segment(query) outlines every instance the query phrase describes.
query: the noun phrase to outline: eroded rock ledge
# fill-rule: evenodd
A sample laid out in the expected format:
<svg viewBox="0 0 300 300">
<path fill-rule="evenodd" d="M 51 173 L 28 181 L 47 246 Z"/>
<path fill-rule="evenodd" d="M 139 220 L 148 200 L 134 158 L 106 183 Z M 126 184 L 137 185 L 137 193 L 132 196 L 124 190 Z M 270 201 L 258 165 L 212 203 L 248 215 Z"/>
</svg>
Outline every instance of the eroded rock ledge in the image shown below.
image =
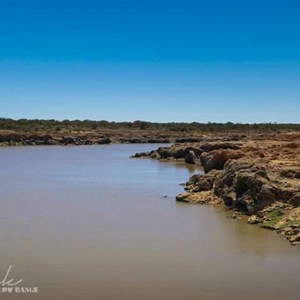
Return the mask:
<svg viewBox="0 0 300 300">
<path fill-rule="evenodd" d="M 258 224 L 263 228 L 275 230 L 286 238 L 294 245 L 300 245 L 300 135 L 291 135 L 291 139 L 282 139 L 280 135 L 269 137 L 263 140 L 247 139 L 243 141 L 219 142 L 210 142 L 175 144 L 169 147 L 164 147 L 145 153 L 138 153 L 133 157 L 147 157 L 165 160 L 183 160 L 188 163 L 202 165 L 205 174 L 193 175 L 185 185 L 185 192 L 177 196 L 177 201 L 196 203 L 222 204 L 237 214 L 248 215 L 248 224 Z"/>
</svg>

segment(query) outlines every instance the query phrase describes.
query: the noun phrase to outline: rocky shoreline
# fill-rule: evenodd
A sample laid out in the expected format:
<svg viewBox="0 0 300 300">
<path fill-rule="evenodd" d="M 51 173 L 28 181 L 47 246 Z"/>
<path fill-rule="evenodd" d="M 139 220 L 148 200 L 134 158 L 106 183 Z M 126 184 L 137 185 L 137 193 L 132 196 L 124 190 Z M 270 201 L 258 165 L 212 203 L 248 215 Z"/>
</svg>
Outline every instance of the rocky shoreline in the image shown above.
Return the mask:
<svg viewBox="0 0 300 300">
<path fill-rule="evenodd" d="M 263 228 L 274 230 L 285 238 L 293 245 L 300 245 L 300 133 L 279 133 L 278 134 L 250 135 L 228 141 L 222 136 L 211 136 L 200 142 L 180 144 L 176 143 L 168 147 L 162 147 L 149 152 L 135 154 L 133 157 L 138 158 L 144 157 L 162 160 L 180 160 L 203 167 L 204 173 L 192 176 L 185 186 L 185 192 L 177 196 L 177 201 L 205 204 L 216 204 L 223 205 L 232 212 L 232 218 L 242 215 L 248 216 L 248 224 L 256 224 Z"/>
</svg>

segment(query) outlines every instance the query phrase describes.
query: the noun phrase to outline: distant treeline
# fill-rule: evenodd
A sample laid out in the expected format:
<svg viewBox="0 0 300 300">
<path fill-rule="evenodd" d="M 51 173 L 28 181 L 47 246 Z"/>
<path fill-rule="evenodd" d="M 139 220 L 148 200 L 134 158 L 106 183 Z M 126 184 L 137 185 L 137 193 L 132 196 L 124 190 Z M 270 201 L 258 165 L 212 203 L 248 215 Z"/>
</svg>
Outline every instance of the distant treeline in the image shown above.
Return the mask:
<svg viewBox="0 0 300 300">
<path fill-rule="evenodd" d="M 158 123 L 142 121 L 126 122 L 110 122 L 102 120 L 101 121 L 83 120 L 70 120 L 56 121 L 58 120 L 20 119 L 16 120 L 4 118 L 0 118 L 0 130 L 7 130 L 19 132 L 43 132 L 86 131 L 117 130 L 139 130 L 162 131 L 185 132 L 199 131 L 200 132 L 211 132 L 234 131 L 300 131 L 300 124 L 258 123 L 260 124 L 245 124 L 226 122 L 228 123 L 200 123 L 196 122 L 190 123 Z"/>
</svg>

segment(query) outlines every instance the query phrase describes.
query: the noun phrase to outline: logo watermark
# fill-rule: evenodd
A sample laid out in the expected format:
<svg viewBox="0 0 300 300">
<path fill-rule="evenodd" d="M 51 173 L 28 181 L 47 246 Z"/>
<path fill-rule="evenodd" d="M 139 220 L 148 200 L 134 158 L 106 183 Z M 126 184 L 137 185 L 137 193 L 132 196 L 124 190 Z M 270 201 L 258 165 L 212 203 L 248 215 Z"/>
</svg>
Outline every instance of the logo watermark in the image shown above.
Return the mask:
<svg viewBox="0 0 300 300">
<path fill-rule="evenodd" d="M 19 279 L 17 280 L 13 278 L 12 277 L 11 273 L 12 269 L 12 265 L 10 265 L 2 281 L 0 281 L 0 293 L 10 294 L 14 293 L 19 294 L 36 294 L 40 291 L 38 287 L 29 287 L 24 285 L 23 283 L 23 279 Z"/>
</svg>

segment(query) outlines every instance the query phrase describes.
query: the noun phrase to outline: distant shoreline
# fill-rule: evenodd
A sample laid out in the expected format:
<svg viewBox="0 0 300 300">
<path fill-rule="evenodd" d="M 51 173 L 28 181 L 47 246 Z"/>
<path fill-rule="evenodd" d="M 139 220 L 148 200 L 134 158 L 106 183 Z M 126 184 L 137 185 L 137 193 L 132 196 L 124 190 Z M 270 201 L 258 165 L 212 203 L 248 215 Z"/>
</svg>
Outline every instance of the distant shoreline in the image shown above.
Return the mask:
<svg viewBox="0 0 300 300">
<path fill-rule="evenodd" d="M 66 120 L 60 121 L 52 119 L 48 120 L 38 119 L 18 119 L 0 118 L 0 132 L 3 131 L 26 134 L 45 133 L 57 134 L 69 132 L 76 133 L 93 133 L 109 131 L 122 131 L 133 132 L 138 131 L 155 132 L 170 132 L 179 134 L 188 133 L 232 132 L 241 132 L 256 131 L 254 132 L 265 131 L 275 132 L 282 131 L 300 131 L 300 123 L 272 123 L 268 122 L 262 123 L 236 123 L 228 122 L 224 123 L 210 122 L 206 123 L 196 122 L 186 123 L 188 122 L 168 122 L 162 123 L 137 120 L 133 122 L 113 122 L 102 120 Z"/>
<path fill-rule="evenodd" d="M 171 143 L 200 142 L 216 136 L 224 140 L 239 140 L 251 136 L 264 136 L 264 134 L 275 135 L 279 133 L 290 132 L 300 132 L 300 124 L 278 124 L 272 123 L 250 124 L 218 123 L 158 123 L 141 121 L 129 122 L 115 122 L 83 120 L 66 120 L 62 121 L 52 120 L 35 120 L 21 119 L 17 120 L 0 118 L 0 146 L 52 145 L 91 145 L 117 143 Z"/>
<path fill-rule="evenodd" d="M 134 131 L 136 132 L 119 131 L 115 132 L 111 130 L 108 134 L 107 130 L 105 133 L 69 133 L 51 134 L 47 133 L 25 134 L 14 132 L 0 132 L 0 147 L 9 146 L 69 146 L 92 145 L 126 144 L 167 144 L 174 143 L 197 142 L 202 141 L 202 136 L 200 135 L 192 137 L 185 137 L 185 135 L 157 132 Z"/>
</svg>

